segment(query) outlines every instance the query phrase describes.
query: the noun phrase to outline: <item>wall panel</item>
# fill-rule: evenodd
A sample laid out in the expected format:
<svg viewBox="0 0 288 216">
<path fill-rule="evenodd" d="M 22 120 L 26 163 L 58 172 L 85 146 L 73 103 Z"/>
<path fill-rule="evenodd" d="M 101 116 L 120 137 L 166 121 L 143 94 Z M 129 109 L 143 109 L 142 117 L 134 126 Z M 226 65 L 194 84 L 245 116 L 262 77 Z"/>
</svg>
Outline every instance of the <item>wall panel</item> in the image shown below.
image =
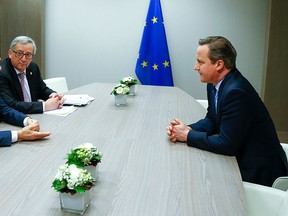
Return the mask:
<svg viewBox="0 0 288 216">
<path fill-rule="evenodd" d="M 281 142 L 288 142 L 288 66 L 287 62 L 288 56 L 288 12 L 288 0 L 272 0 L 271 9 L 271 17 L 270 26 L 269 43 L 268 54 L 267 67 L 265 87 L 265 92 L 264 101 L 268 108 L 276 126 Z"/>
<path fill-rule="evenodd" d="M 7 53 L 10 44 L 13 39 L 17 36 L 22 35 L 26 35 L 34 39 L 36 43 L 37 47 L 37 51 L 36 55 L 33 59 L 39 66 L 43 77 L 44 76 L 45 64 L 45 28 L 44 24 L 45 12 L 45 0 L 0 0 L 1 13 L 0 14 L 1 21 L 0 32 L 0 40 L 1 58 L 3 59 L 7 57 Z"/>
</svg>

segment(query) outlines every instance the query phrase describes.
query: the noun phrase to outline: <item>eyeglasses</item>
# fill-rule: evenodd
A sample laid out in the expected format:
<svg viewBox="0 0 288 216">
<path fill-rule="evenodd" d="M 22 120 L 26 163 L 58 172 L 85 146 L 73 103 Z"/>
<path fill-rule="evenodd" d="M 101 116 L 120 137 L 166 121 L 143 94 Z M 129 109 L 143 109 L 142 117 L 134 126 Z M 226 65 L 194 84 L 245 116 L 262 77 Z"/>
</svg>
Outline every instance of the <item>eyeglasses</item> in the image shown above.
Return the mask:
<svg viewBox="0 0 288 216">
<path fill-rule="evenodd" d="M 24 54 L 22 51 L 15 51 L 11 49 L 15 54 L 15 55 L 17 58 L 21 58 L 25 55 L 26 60 L 27 59 L 32 59 L 32 58 L 34 55 L 30 53 L 26 53 Z"/>
</svg>

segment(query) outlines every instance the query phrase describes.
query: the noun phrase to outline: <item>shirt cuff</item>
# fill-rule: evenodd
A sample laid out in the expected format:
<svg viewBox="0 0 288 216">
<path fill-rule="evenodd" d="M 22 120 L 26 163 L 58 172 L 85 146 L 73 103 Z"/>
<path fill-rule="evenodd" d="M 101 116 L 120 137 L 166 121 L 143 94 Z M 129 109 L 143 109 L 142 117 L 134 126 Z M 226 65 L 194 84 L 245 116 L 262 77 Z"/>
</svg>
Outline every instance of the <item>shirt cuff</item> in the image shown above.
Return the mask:
<svg viewBox="0 0 288 216">
<path fill-rule="evenodd" d="M 45 104 L 46 103 L 42 102 L 43 108 L 43 112 L 45 112 Z"/>
<path fill-rule="evenodd" d="M 28 125 L 28 121 L 30 118 L 31 117 L 26 117 L 23 121 L 23 125 L 26 126 Z"/>
<path fill-rule="evenodd" d="M 16 131 L 11 131 L 11 133 L 12 143 L 16 142 L 18 139 L 18 132 Z"/>
</svg>

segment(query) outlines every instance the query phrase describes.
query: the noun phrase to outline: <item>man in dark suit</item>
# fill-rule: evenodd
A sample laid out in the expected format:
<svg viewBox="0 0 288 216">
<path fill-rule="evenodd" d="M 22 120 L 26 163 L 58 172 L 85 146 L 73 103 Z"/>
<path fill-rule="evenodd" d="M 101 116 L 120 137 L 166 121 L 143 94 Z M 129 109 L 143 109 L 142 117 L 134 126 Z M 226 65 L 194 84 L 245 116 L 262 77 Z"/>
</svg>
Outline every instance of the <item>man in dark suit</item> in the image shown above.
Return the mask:
<svg viewBox="0 0 288 216">
<path fill-rule="evenodd" d="M 17 110 L 24 113 L 43 113 L 44 111 L 53 110 L 61 107 L 63 103 L 63 96 L 48 88 L 42 79 L 38 66 L 31 60 L 36 53 L 36 46 L 34 41 L 30 38 L 26 36 L 18 36 L 11 43 L 10 48 L 8 51 L 8 58 L 4 59 L 1 63 L 2 68 L 0 72 L 0 95 L 7 104 Z M 44 101 L 39 101 L 40 99 Z"/>
<path fill-rule="evenodd" d="M 0 147 L 9 146 L 13 143 L 20 140 L 34 140 L 41 139 L 45 137 L 50 135 L 50 132 L 39 132 L 39 124 L 36 119 L 32 119 L 21 113 L 6 105 L 4 101 L 0 98 L 0 121 L 3 121 L 10 124 L 18 126 L 23 127 L 21 130 L 17 131 L 9 131 L 11 130 L 4 131 L 0 131 Z"/>
<path fill-rule="evenodd" d="M 199 72 L 201 81 L 207 84 L 208 111 L 205 118 L 193 124 L 187 125 L 175 118 L 167 127 L 167 133 L 171 141 L 187 142 L 187 145 L 219 154 L 235 156 L 239 166 L 243 181 L 245 181 L 270 186 L 277 177 L 287 175 L 288 168 L 286 155 L 279 142 L 274 124 L 264 104 L 255 90 L 249 82 L 236 68 L 236 59 L 237 53 L 232 44 L 226 38 L 218 36 L 212 36 L 205 39 L 200 39 L 197 51 L 197 59 L 194 69 Z"/>
</svg>

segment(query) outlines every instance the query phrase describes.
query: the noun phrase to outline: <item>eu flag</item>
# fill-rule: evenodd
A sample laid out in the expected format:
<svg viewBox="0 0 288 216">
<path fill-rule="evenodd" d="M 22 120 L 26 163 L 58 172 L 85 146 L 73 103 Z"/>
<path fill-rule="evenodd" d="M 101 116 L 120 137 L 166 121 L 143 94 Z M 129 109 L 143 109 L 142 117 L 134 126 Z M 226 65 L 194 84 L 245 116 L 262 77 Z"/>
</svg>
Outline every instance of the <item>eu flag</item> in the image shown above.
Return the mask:
<svg viewBox="0 0 288 216">
<path fill-rule="evenodd" d="M 143 85 L 152 85 L 169 86 L 173 86 L 173 80 L 171 66 L 168 49 L 165 31 L 160 0 L 151 0 L 150 3 L 146 20 L 143 33 L 142 38 L 140 49 L 136 65 L 136 74 L 138 78 Z"/>
</svg>

